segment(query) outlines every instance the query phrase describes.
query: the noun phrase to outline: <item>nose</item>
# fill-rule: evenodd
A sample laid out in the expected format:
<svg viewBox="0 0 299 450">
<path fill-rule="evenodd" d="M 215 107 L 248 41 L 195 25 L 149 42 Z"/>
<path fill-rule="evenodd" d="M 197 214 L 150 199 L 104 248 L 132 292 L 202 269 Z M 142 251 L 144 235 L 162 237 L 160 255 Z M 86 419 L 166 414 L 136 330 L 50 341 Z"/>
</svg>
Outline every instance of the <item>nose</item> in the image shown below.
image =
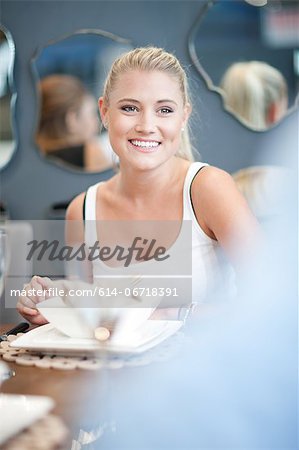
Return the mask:
<svg viewBox="0 0 299 450">
<path fill-rule="evenodd" d="M 154 115 L 150 112 L 143 112 L 139 117 L 137 122 L 135 126 L 135 131 L 139 133 L 148 134 L 155 133 L 156 129 L 156 124 Z"/>
</svg>

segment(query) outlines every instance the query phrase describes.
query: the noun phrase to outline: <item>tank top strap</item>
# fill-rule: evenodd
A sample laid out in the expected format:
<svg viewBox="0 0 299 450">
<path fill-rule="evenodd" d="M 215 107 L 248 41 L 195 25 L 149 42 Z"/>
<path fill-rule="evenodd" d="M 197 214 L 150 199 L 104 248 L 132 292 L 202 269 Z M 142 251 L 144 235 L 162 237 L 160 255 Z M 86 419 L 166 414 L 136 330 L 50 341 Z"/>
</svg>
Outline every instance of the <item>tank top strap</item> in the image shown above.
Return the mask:
<svg viewBox="0 0 299 450">
<path fill-rule="evenodd" d="M 204 167 L 209 165 L 210 164 L 199 162 L 195 162 L 190 165 L 185 178 L 184 187 L 183 202 L 184 200 L 184 219 L 190 219 L 194 217 L 191 195 L 191 186 L 194 179 L 198 172 Z"/>
<path fill-rule="evenodd" d="M 98 183 L 89 187 L 86 193 L 85 200 L 85 205 L 84 214 L 85 220 L 96 220 L 96 203 L 97 189 L 101 182 Z"/>
<path fill-rule="evenodd" d="M 93 244 L 97 240 L 96 219 L 96 206 L 97 188 L 102 182 L 96 184 L 89 187 L 87 191 L 85 196 L 84 209 L 85 233 L 85 242 Z"/>
</svg>

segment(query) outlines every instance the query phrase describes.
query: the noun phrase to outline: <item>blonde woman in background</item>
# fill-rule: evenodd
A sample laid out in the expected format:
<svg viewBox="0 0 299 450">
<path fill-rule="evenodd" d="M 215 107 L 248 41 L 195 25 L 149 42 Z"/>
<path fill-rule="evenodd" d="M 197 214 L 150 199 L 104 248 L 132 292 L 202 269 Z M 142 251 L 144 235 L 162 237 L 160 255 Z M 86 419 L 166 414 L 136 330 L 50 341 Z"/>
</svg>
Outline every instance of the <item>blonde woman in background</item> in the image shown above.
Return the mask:
<svg viewBox="0 0 299 450">
<path fill-rule="evenodd" d="M 168 243 L 167 248 L 170 252 L 180 238 L 183 219 L 192 223 L 192 298 L 184 299 L 201 303 L 209 295 L 211 287 L 217 281 L 222 270 L 223 255 L 218 252 L 222 249 L 233 266 L 238 269 L 254 250 L 254 245 L 258 231 L 257 223 L 230 175 L 222 170 L 202 162 L 193 162 L 188 132 L 188 121 L 191 111 L 186 73 L 176 57 L 160 48 L 150 47 L 135 49 L 118 58 L 113 64 L 105 84 L 103 96 L 98 100 L 102 121 L 108 132 L 112 147 L 119 159 L 119 172 L 107 181 L 97 183 L 74 199 L 68 209 L 66 219 L 83 225 L 85 219 L 93 228 L 93 234 L 99 241 L 101 246 L 111 246 L 111 227 L 105 228 L 105 222 L 120 224 L 130 222 L 132 227 L 139 221 L 165 221 L 163 232 Z M 51 285 L 51 280 L 35 276 L 26 288 L 29 295 L 19 298 L 18 311 L 27 319 L 36 324 L 47 322 L 36 308 L 36 304 L 43 299 L 29 294 L 31 288 L 46 289 Z M 98 259 L 92 262 L 93 280 L 108 272 L 111 276 L 112 269 Z M 224 296 L 230 288 L 231 265 L 221 278 L 221 286 Z M 89 238 L 82 227 L 81 241 L 90 246 Z M 147 260 L 136 265 L 141 273 Z M 173 234 L 171 222 L 180 224 Z"/>
<path fill-rule="evenodd" d="M 288 105 L 288 95 L 287 84 L 282 74 L 276 69 L 268 64 L 258 61 L 251 61 L 249 62 L 239 62 L 230 66 L 223 76 L 220 86 L 224 92 L 224 99 L 226 107 L 238 116 L 249 126 L 257 130 L 263 130 L 280 120 L 285 115 Z"/>
</svg>

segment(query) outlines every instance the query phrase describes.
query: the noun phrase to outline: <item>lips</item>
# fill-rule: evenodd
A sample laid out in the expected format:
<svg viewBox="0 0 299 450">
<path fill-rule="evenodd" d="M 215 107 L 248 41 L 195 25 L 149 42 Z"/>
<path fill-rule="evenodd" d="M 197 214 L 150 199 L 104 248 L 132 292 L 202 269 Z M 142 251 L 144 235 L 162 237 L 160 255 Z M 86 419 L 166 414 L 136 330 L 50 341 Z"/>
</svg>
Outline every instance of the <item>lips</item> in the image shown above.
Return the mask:
<svg viewBox="0 0 299 450">
<path fill-rule="evenodd" d="M 138 150 L 144 152 L 150 152 L 155 150 L 161 143 L 161 142 L 153 140 L 146 140 L 132 139 L 128 141 L 132 144 L 133 148 L 134 147 Z"/>
</svg>

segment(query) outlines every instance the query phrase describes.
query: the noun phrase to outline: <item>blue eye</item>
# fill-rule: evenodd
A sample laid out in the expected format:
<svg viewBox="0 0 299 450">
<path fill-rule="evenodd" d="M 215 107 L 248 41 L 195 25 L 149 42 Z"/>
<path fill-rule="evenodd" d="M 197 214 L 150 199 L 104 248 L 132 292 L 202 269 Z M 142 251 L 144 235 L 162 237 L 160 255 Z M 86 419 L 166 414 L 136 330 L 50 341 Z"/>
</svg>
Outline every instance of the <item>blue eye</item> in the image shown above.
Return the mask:
<svg viewBox="0 0 299 450">
<path fill-rule="evenodd" d="M 136 106 L 122 106 L 121 109 L 122 110 L 129 113 L 133 112 L 137 112 L 138 110 Z"/>
<path fill-rule="evenodd" d="M 164 115 L 167 115 L 174 112 L 173 111 L 172 109 L 167 107 L 164 107 L 160 109 L 159 112 Z"/>
</svg>

